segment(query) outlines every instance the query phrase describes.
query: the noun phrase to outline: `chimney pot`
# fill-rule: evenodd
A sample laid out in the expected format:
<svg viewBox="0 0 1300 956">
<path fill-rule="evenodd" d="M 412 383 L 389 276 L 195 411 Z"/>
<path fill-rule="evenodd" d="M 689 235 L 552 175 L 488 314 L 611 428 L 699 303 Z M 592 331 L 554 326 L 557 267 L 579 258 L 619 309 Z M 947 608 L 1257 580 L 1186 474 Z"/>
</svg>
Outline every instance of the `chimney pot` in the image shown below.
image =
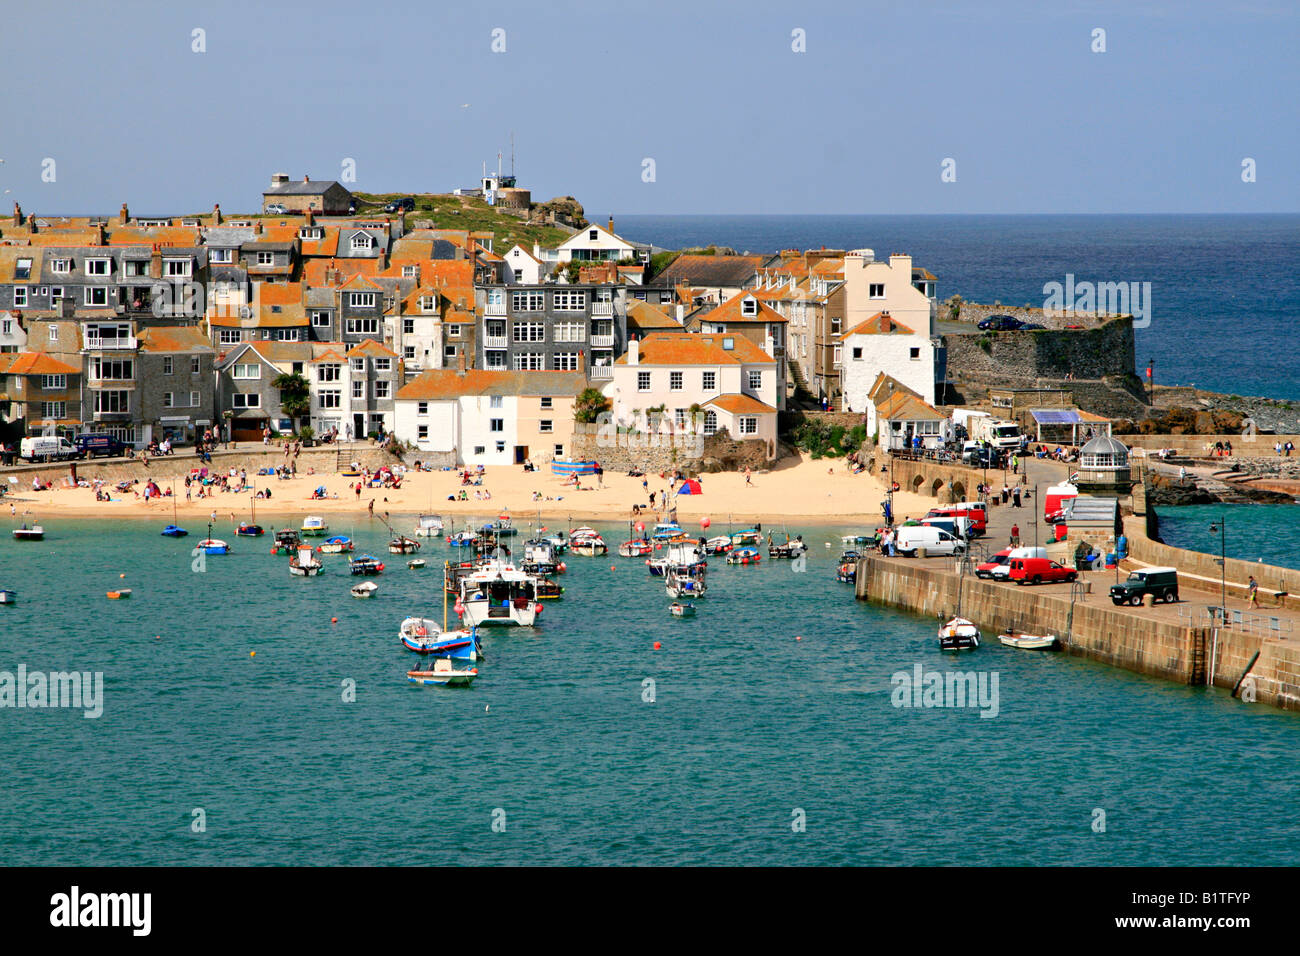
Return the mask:
<svg viewBox="0 0 1300 956">
<path fill-rule="evenodd" d="M 304 183 L 308 183 L 309 181 L 309 176 L 305 174 L 304 173 L 303 182 Z"/>
</svg>

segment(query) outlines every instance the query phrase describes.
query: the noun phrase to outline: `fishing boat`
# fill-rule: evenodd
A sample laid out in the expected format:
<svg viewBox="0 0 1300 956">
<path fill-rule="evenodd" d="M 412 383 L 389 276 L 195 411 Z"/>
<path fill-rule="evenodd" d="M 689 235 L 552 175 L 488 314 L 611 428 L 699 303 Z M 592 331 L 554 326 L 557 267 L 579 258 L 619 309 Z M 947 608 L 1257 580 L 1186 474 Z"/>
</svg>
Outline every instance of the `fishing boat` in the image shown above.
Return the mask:
<svg viewBox="0 0 1300 956">
<path fill-rule="evenodd" d="M 173 480 L 172 485 L 173 511 L 173 523 L 167 525 L 161 533 L 162 536 L 173 537 L 183 537 L 188 535 L 188 531 L 178 525 L 178 521 L 177 498 L 175 492 L 175 483 Z"/>
<path fill-rule="evenodd" d="M 417 537 L 438 537 L 443 533 L 444 525 L 442 517 L 436 514 L 423 514 L 418 516 L 417 522 L 413 534 Z"/>
<path fill-rule="evenodd" d="M 681 541 L 666 546 L 661 557 L 647 559 L 646 564 L 651 576 L 664 576 L 671 571 L 691 570 L 707 566 L 705 558 L 696 544 L 688 541 Z"/>
<path fill-rule="evenodd" d="M 212 538 L 212 522 L 208 523 L 208 536 L 204 539 L 198 542 L 195 549 L 196 553 L 200 552 L 209 555 L 222 555 L 229 554 L 230 550 L 229 545 L 223 540 Z"/>
<path fill-rule="evenodd" d="M 370 554 L 361 554 L 349 559 L 350 574 L 355 575 L 374 576 L 380 574 L 384 569 L 384 564 Z"/>
<path fill-rule="evenodd" d="M 354 544 L 348 536 L 336 535 L 327 538 L 321 545 L 317 546 L 318 553 L 333 554 L 350 552 L 354 550 Z"/>
<path fill-rule="evenodd" d="M 554 581 L 548 578 L 540 578 L 535 580 L 536 597 L 540 600 L 552 600 L 561 598 L 564 592 L 564 588 Z"/>
<path fill-rule="evenodd" d="M 999 641 L 1004 645 L 1021 649 L 1053 649 L 1057 643 L 1057 637 L 1053 635 L 1034 635 L 1017 632 L 1009 627 L 1007 631 L 998 635 Z"/>
<path fill-rule="evenodd" d="M 667 521 L 665 522 L 657 522 L 651 532 L 651 538 L 656 541 L 670 541 L 679 540 L 688 535 L 676 521 Z"/>
<path fill-rule="evenodd" d="M 42 526 L 38 524 L 30 524 L 25 520 L 20 528 L 15 528 L 12 533 L 15 540 L 22 541 L 38 541 L 43 540 L 44 534 L 44 530 Z"/>
<path fill-rule="evenodd" d="M 800 534 L 792 541 L 787 533 L 784 542 L 776 542 L 770 532 L 768 538 L 768 556 L 772 558 L 785 559 L 793 559 L 805 554 L 808 550 Z"/>
<path fill-rule="evenodd" d="M 675 602 L 669 605 L 670 612 L 673 616 L 680 617 L 694 617 L 697 609 L 693 603 L 687 603 Z"/>
<path fill-rule="evenodd" d="M 572 530 L 569 536 L 569 547 L 572 552 L 586 556 L 602 556 L 608 552 L 608 548 L 600 534 L 588 526 Z"/>
<path fill-rule="evenodd" d="M 256 497 L 255 493 L 251 499 L 251 510 L 249 522 L 241 522 L 234 532 L 236 536 L 253 537 L 262 536 L 265 530 L 259 525 L 255 523 Z"/>
<path fill-rule="evenodd" d="M 843 553 L 840 557 L 835 574 L 836 579 L 843 583 L 855 583 L 857 563 L 859 556 L 858 552 L 851 550 Z"/>
<path fill-rule="evenodd" d="M 453 595 L 460 595 L 460 581 L 473 573 L 480 567 L 473 562 L 462 562 L 455 564 L 446 561 L 444 568 L 444 592 Z"/>
<path fill-rule="evenodd" d="M 323 517 L 316 515 L 308 515 L 303 521 L 301 528 L 302 535 L 316 537 L 325 536 L 328 532 L 328 524 Z"/>
<path fill-rule="evenodd" d="M 717 536 L 707 540 L 705 546 L 706 555 L 724 555 L 730 552 L 734 546 L 729 536 Z"/>
<path fill-rule="evenodd" d="M 411 670 L 406 673 L 408 681 L 419 684 L 446 686 L 468 686 L 478 675 L 477 668 L 468 668 L 456 669 L 449 658 L 435 658 L 431 669 L 423 669 Z"/>
<path fill-rule="evenodd" d="M 271 549 L 270 553 L 274 555 L 290 555 L 295 553 L 301 545 L 301 538 L 298 531 L 291 529 L 282 529 L 274 533 L 275 542 Z"/>
<path fill-rule="evenodd" d="M 562 554 L 568 550 L 569 543 L 563 531 L 542 535 L 542 540 L 546 541 L 552 545 L 557 556 Z M 545 533 L 545 527 L 540 530 Z"/>
<path fill-rule="evenodd" d="M 16 604 L 17 596 L 16 590 L 0 588 L 0 604 Z"/>
<path fill-rule="evenodd" d="M 842 536 L 841 537 L 842 546 L 847 550 L 855 550 L 863 546 L 871 544 L 875 537 L 864 534 L 852 534 Z"/>
<path fill-rule="evenodd" d="M 413 538 L 407 537 L 403 535 L 398 535 L 390 540 L 388 547 L 389 552 L 393 554 L 408 554 L 417 552 L 421 548 L 421 544 Z"/>
<path fill-rule="evenodd" d="M 480 539 L 478 534 L 472 530 L 467 529 L 447 536 L 447 541 L 450 547 L 474 547 L 478 544 Z"/>
<path fill-rule="evenodd" d="M 460 591 L 457 609 L 464 622 L 472 626 L 484 625 L 533 626 L 544 607 L 537 599 L 535 580 L 531 576 L 507 562 L 497 560 L 484 567 L 477 568 L 470 574 L 460 579 Z"/>
<path fill-rule="evenodd" d="M 447 596 L 444 590 L 443 603 L 443 620 L 441 628 L 436 621 L 420 616 L 412 616 L 404 619 L 399 627 L 399 638 L 404 646 L 413 651 L 473 661 L 483 657 L 476 629 L 461 629 L 449 630 L 447 624 Z"/>
<path fill-rule="evenodd" d="M 484 525 L 482 531 L 486 534 L 492 534 L 499 538 L 504 537 L 511 537 L 516 535 L 517 531 L 513 526 L 511 516 L 505 513 L 501 513 L 495 521 Z"/>
<path fill-rule="evenodd" d="M 754 546 L 758 545 L 762 542 L 761 523 L 752 528 L 746 529 L 735 532 L 730 535 L 733 546 Z"/>
<path fill-rule="evenodd" d="M 417 558 L 407 562 L 407 568 L 413 570 L 422 569 L 426 567 L 426 560 Z"/>
<path fill-rule="evenodd" d="M 535 575 L 544 575 L 556 573 L 560 568 L 554 546 L 548 541 L 537 539 L 526 541 L 524 551 L 523 570 L 527 573 Z"/>
<path fill-rule="evenodd" d="M 747 565 L 761 563 L 761 553 L 756 546 L 735 546 L 726 556 L 726 563 L 731 564 Z"/>
<path fill-rule="evenodd" d="M 653 546 L 649 540 L 643 538 L 641 539 L 631 539 L 620 544 L 618 550 L 619 555 L 627 558 L 640 557 L 650 555 L 653 551 Z"/>
<path fill-rule="evenodd" d="M 676 599 L 684 597 L 700 598 L 706 595 L 707 587 L 703 575 L 696 577 L 685 575 L 679 575 L 670 572 L 666 578 L 666 591 L 668 596 Z"/>
<path fill-rule="evenodd" d="M 112 590 L 106 592 L 107 598 L 111 600 L 129 599 L 133 591 L 127 587 L 122 589 Z"/>
<path fill-rule="evenodd" d="M 373 582 L 366 581 L 350 587 L 350 593 L 355 598 L 368 598 L 373 597 L 378 590 L 378 585 Z"/>
<path fill-rule="evenodd" d="M 938 635 L 939 644 L 942 650 L 950 650 L 973 649 L 978 648 L 981 635 L 977 626 L 967 619 L 960 617 L 954 617 L 938 628 Z"/>
<path fill-rule="evenodd" d="M 308 545 L 298 548 L 297 556 L 290 559 L 289 566 L 291 575 L 307 577 L 318 575 L 324 566 Z"/>
</svg>

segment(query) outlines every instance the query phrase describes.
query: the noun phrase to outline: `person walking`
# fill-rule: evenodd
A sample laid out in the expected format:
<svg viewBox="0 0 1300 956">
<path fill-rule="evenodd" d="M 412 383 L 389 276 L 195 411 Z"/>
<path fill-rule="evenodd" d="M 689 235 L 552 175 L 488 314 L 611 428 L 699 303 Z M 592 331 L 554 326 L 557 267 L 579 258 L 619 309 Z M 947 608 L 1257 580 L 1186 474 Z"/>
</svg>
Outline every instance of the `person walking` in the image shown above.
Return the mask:
<svg viewBox="0 0 1300 956">
<path fill-rule="evenodd" d="M 1253 607 L 1258 607 L 1258 583 L 1253 575 L 1249 577 L 1248 586 L 1248 604 Z"/>
<path fill-rule="evenodd" d="M 753 487 L 751 469 L 747 466 L 745 470 L 745 485 Z"/>
<path fill-rule="evenodd" d="M 1015 508 L 1021 508 L 1021 491 L 1019 486 L 1016 486 L 1013 492 L 1013 497 L 1012 506 Z"/>
<path fill-rule="evenodd" d="M 1013 523 L 1010 533 L 1010 537 L 1009 542 L 1012 547 L 1016 547 L 1019 546 L 1020 532 L 1018 525 Z"/>
</svg>

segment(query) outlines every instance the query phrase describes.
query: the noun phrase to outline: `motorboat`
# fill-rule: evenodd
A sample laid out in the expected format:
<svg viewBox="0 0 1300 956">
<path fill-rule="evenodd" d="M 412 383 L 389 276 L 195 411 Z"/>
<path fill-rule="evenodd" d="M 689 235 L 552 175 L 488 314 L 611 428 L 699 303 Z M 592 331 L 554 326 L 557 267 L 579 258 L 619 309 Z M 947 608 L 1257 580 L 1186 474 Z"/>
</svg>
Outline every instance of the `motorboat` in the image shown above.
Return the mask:
<svg viewBox="0 0 1300 956">
<path fill-rule="evenodd" d="M 336 535 L 327 538 L 321 545 L 317 546 L 317 551 L 321 553 L 329 554 L 350 552 L 354 550 L 354 544 L 348 536 Z"/>
<path fill-rule="evenodd" d="M 417 537 L 438 537 L 443 533 L 444 525 L 442 516 L 434 514 L 423 514 L 418 516 L 417 522 L 413 534 Z"/>
<path fill-rule="evenodd" d="M 355 576 L 359 575 L 374 576 L 383 572 L 385 565 L 372 555 L 366 554 L 359 554 L 349 560 L 350 573 Z"/>
<path fill-rule="evenodd" d="M 484 567 L 475 568 L 473 572 L 461 578 L 459 598 L 456 609 L 466 624 L 473 626 L 484 625 L 533 626 L 544 607 L 538 600 L 534 578 L 509 563 L 498 560 Z"/>
<path fill-rule="evenodd" d="M 261 536 L 265 533 L 263 528 L 259 525 L 241 522 L 234 532 L 235 536 L 254 537 Z"/>
<path fill-rule="evenodd" d="M 539 578 L 535 580 L 536 595 L 539 600 L 552 600 L 561 598 L 564 593 L 564 588 L 554 581 L 548 578 Z"/>
<path fill-rule="evenodd" d="M 523 568 L 528 573 L 538 575 L 545 575 L 555 573 L 561 569 L 554 546 L 548 541 L 536 539 L 525 542 Z"/>
<path fill-rule="evenodd" d="M 856 576 L 857 562 L 859 558 L 858 552 L 850 550 L 841 555 L 835 574 L 836 579 L 843 583 L 856 583 Z"/>
<path fill-rule="evenodd" d="M 757 547 L 747 545 L 745 546 L 735 546 L 726 556 L 726 562 L 733 565 L 737 564 L 741 565 L 758 564 L 761 560 L 761 553 Z"/>
<path fill-rule="evenodd" d="M 693 603 L 687 603 L 675 602 L 669 605 L 670 612 L 673 616 L 682 618 L 695 616 L 696 608 Z"/>
<path fill-rule="evenodd" d="M 407 562 L 407 568 L 413 570 L 422 569 L 426 567 L 426 560 L 417 558 Z"/>
<path fill-rule="evenodd" d="M 161 533 L 162 536 L 172 537 L 176 538 L 183 537 L 188 535 L 188 531 L 180 526 L 173 524 L 168 524 Z"/>
<path fill-rule="evenodd" d="M 954 617 L 939 628 L 938 633 L 939 644 L 942 650 L 950 650 L 973 649 L 978 648 L 981 634 L 977 626 L 967 619 L 960 617 Z"/>
<path fill-rule="evenodd" d="M 569 543 L 563 531 L 545 535 L 541 538 L 551 544 L 554 548 L 557 556 L 562 554 L 569 548 Z"/>
<path fill-rule="evenodd" d="M 808 549 L 800 534 L 792 541 L 787 533 L 784 542 L 777 542 L 770 533 L 768 539 L 768 557 L 782 559 L 794 559 L 806 554 Z"/>
<path fill-rule="evenodd" d="M 678 575 L 670 572 L 666 578 L 666 591 L 669 597 L 676 599 L 685 597 L 698 598 L 705 596 L 707 589 L 703 576 L 695 577 Z"/>
<path fill-rule="evenodd" d="M 124 589 L 111 590 L 106 592 L 107 599 L 114 600 L 127 599 L 131 597 L 132 591 L 130 588 L 122 588 Z"/>
<path fill-rule="evenodd" d="M 729 536 L 717 536 L 707 540 L 705 547 L 706 554 L 711 555 L 724 555 L 730 552 L 734 546 Z"/>
<path fill-rule="evenodd" d="M 208 555 L 224 555 L 230 553 L 230 548 L 227 542 L 211 537 L 211 524 L 208 528 L 209 536 L 198 542 L 195 547 L 195 553 L 202 553 Z"/>
<path fill-rule="evenodd" d="M 368 598 L 373 597 L 378 590 L 378 585 L 370 581 L 365 581 L 351 587 L 350 592 L 354 598 Z"/>
<path fill-rule="evenodd" d="M 44 534 L 44 530 L 42 526 L 38 524 L 29 524 L 25 520 L 21 527 L 13 529 L 13 539 L 20 541 L 39 541 L 43 540 Z"/>
<path fill-rule="evenodd" d="M 1053 649 L 1057 643 L 1057 637 L 1053 635 L 1034 635 L 1017 632 L 1009 628 L 1006 633 L 998 634 L 998 640 L 1004 645 L 1021 649 Z"/>
<path fill-rule="evenodd" d="M 644 538 L 640 539 L 631 539 L 620 544 L 618 550 L 620 556 L 628 558 L 648 556 L 653 552 L 653 546 L 649 540 Z"/>
<path fill-rule="evenodd" d="M 274 533 L 275 542 L 271 549 L 270 553 L 274 555 L 290 555 L 298 551 L 301 541 L 300 533 L 293 529 L 282 529 Z"/>
<path fill-rule="evenodd" d="M 403 645 L 416 653 L 437 655 L 466 660 L 477 660 L 482 658 L 481 648 L 475 631 L 471 629 L 445 630 L 435 620 L 413 615 L 403 620 L 399 628 L 399 637 Z"/>
<path fill-rule="evenodd" d="M 608 547 L 599 533 L 588 527 L 583 527 L 571 531 L 569 538 L 569 549 L 574 553 L 586 556 L 602 556 L 608 552 Z"/>
<path fill-rule="evenodd" d="M 456 669 L 449 658 L 435 658 L 432 663 L 432 668 L 407 671 L 407 680 L 416 684 L 449 686 L 468 686 L 478 675 L 477 667 Z"/>
<path fill-rule="evenodd" d="M 662 556 L 647 559 L 646 564 L 651 576 L 664 576 L 673 570 L 692 569 L 706 566 L 705 558 L 696 544 L 686 540 L 665 546 Z"/>
<path fill-rule="evenodd" d="M 731 540 L 734 546 L 753 546 L 758 545 L 762 542 L 761 523 L 752 528 L 742 530 L 735 532 L 730 535 Z"/>
<path fill-rule="evenodd" d="M 687 534 L 677 522 L 671 521 L 666 522 L 657 522 L 651 532 L 651 538 L 656 541 L 668 541 L 679 540 Z"/>
<path fill-rule="evenodd" d="M 309 536 L 316 537 L 325 536 L 328 532 L 328 524 L 323 517 L 315 515 L 311 515 L 304 518 L 301 527 L 301 532 L 303 536 Z"/>
<path fill-rule="evenodd" d="M 421 543 L 413 538 L 402 535 L 398 535 L 390 540 L 388 547 L 389 552 L 393 554 L 408 554 L 417 552 L 421 547 Z"/>
<path fill-rule="evenodd" d="M 447 536 L 447 542 L 452 547 L 473 547 L 477 545 L 479 541 L 479 536 L 476 532 L 467 529 Z"/>
<path fill-rule="evenodd" d="M 16 590 L 0 588 L 0 604 L 16 604 L 17 596 Z"/>
<path fill-rule="evenodd" d="M 303 546 L 298 549 L 297 556 L 290 559 L 289 566 L 291 575 L 307 577 L 318 575 L 324 566 L 309 546 Z"/>
</svg>

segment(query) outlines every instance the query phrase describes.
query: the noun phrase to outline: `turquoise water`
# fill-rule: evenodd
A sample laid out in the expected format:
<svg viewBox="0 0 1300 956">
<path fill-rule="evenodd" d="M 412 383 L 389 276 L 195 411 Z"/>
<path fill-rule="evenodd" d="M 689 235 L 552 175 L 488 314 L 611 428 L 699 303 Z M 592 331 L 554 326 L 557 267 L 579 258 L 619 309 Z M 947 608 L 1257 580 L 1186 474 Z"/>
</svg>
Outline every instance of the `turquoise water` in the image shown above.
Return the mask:
<svg viewBox="0 0 1300 956">
<path fill-rule="evenodd" d="M 1292 504 L 1215 504 L 1159 508 L 1159 536 L 1169 545 L 1218 555 L 1222 546 L 1228 557 L 1285 567 L 1300 568 L 1300 506 Z M 1209 529 L 1222 519 L 1226 519 L 1223 541 L 1219 532 Z"/>
<path fill-rule="evenodd" d="M 7 773 L 0 808 L 0 864 L 1290 864 L 1300 848 L 1300 826 L 1287 811 L 1299 783 L 1300 717 L 1065 657 L 987 646 L 961 657 L 938 653 L 932 621 L 859 603 L 831 575 L 839 531 L 804 529 L 814 549 L 803 575 L 784 562 L 733 568 L 711 561 L 709 594 L 694 621 L 670 618 L 662 585 L 635 559 L 569 557 L 565 599 L 548 603 L 540 629 L 488 632 L 479 682 L 467 690 L 410 686 L 403 673 L 416 658 L 396 642 L 397 622 L 414 609 L 441 611 L 437 570 L 409 571 L 396 555 L 371 602 L 352 600 L 343 559 L 334 556 L 319 580 L 293 580 L 265 542 L 235 541 L 235 552 L 193 572 L 187 542 L 160 538 L 153 522 L 51 523 L 43 545 L 0 540 L 0 580 L 20 590 L 20 604 L 0 609 L 0 670 L 86 668 L 106 673 L 104 714 L 93 721 L 72 710 L 0 710 L 0 759 Z M 999 673 L 1000 714 L 986 720 L 974 709 L 897 709 L 891 705 L 891 674 L 917 665 Z M 386 539 L 380 526 L 336 524 L 378 554 Z M 131 601 L 109 602 L 103 592 L 122 583 L 136 589 Z M 193 808 L 205 810 L 207 832 L 190 832 Z M 1094 807 L 1107 812 L 1106 833 L 1091 831 Z M 451 551 L 440 544 L 423 552 L 432 565 Z M 356 701 L 341 700 L 346 678 L 356 680 Z M 806 814 L 806 832 L 791 831 L 796 807 Z M 655 680 L 655 702 L 642 701 L 644 679 Z M 505 812 L 505 832 L 492 830 L 497 808 Z M 621 528 L 606 527 L 611 546 L 622 539 Z"/>
</svg>

